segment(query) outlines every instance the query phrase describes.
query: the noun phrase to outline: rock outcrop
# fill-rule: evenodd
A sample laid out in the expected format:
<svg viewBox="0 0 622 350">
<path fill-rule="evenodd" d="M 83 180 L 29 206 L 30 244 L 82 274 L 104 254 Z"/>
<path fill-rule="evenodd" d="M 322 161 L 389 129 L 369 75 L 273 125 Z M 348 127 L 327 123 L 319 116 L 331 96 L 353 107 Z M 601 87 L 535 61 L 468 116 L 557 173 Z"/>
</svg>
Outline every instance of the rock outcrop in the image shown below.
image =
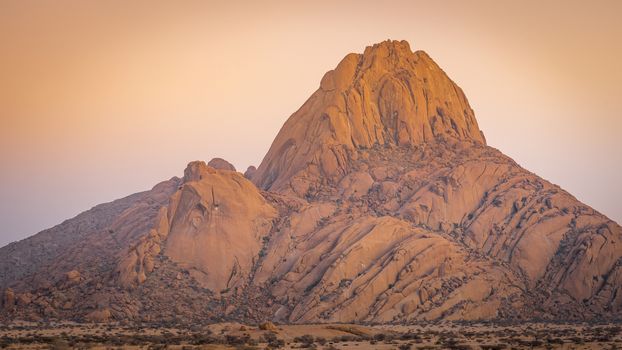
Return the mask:
<svg viewBox="0 0 622 350">
<path fill-rule="evenodd" d="M 166 255 L 189 271 L 191 275 L 207 288 L 219 292 L 230 288 L 243 286 L 250 274 L 262 247 L 262 240 L 272 229 L 272 220 L 276 215 L 276 211 L 266 200 L 251 182 L 238 173 L 224 173 L 209 167 L 202 162 L 194 162 L 189 164 L 184 177 L 185 182 L 180 191 L 173 195 L 169 208 L 170 230 L 166 244 Z"/>
<path fill-rule="evenodd" d="M 223 170 L 236 171 L 235 167 L 232 164 L 225 160 L 221 158 L 213 158 L 213 159 L 209 161 L 207 165 L 211 167 L 216 169 Z"/>
<path fill-rule="evenodd" d="M 145 192 L 96 207 L 47 231 L 0 249 L 0 288 L 3 292 L 1 318 L 66 319 L 100 322 L 121 321 L 195 323 L 234 320 L 249 322 L 411 322 L 425 320 L 517 320 L 534 319 L 571 320 L 613 319 L 622 317 L 622 227 L 556 186 L 527 171 L 486 143 L 463 91 L 422 51 L 412 52 L 406 42 L 387 41 L 367 48 L 363 54 L 350 54 L 321 80 L 320 87 L 284 125 L 258 169 L 251 167 L 242 175 L 224 159 L 189 163 L 182 179 L 172 178 Z"/>
<path fill-rule="evenodd" d="M 253 176 L 256 171 L 256 167 L 254 166 L 249 166 L 245 172 L 244 171 L 244 176 L 248 179 L 252 179 Z"/>
</svg>

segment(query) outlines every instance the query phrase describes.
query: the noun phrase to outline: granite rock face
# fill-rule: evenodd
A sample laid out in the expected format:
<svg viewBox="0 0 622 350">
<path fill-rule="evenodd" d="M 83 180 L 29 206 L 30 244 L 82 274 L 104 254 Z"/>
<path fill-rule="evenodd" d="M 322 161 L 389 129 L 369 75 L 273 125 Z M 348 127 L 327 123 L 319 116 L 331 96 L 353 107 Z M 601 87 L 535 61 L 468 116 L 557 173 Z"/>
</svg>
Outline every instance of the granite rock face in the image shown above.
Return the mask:
<svg viewBox="0 0 622 350">
<path fill-rule="evenodd" d="M 268 153 L 254 175 L 253 180 L 261 189 L 281 191 L 287 188 L 298 194 L 308 189 L 308 183 L 319 178 L 338 179 L 349 172 L 348 164 L 356 151 L 377 145 L 390 146 L 412 146 L 434 142 L 440 138 L 449 137 L 485 144 L 485 140 L 463 91 L 422 51 L 411 52 L 408 42 L 387 41 L 367 48 L 363 54 L 348 54 L 337 66 L 323 77 L 319 88 L 294 115 L 289 118 L 275 139 Z"/>
<path fill-rule="evenodd" d="M 165 254 L 184 268 L 205 287 L 218 292 L 235 287 L 243 287 L 252 270 L 262 246 L 263 238 L 267 236 L 272 228 L 272 220 L 276 215 L 276 210 L 269 204 L 256 187 L 239 173 L 225 173 L 209 167 L 201 162 L 195 162 L 188 165 L 186 180 L 181 190 L 173 195 L 169 208 L 169 231 L 166 243 Z"/>
<path fill-rule="evenodd" d="M 367 48 L 363 54 L 350 54 L 321 80 L 319 89 L 285 123 L 258 169 L 251 167 L 242 175 L 223 159 L 188 164 L 183 177 L 170 179 L 143 193 L 101 205 L 23 241 L 0 248 L 1 318 L 52 319 L 194 323 L 233 320 L 248 322 L 408 322 L 426 320 L 527 319 L 586 320 L 622 317 L 622 228 L 559 187 L 526 170 L 487 144 L 462 90 L 422 51 L 412 52 L 406 42 L 387 41 Z"/>
</svg>

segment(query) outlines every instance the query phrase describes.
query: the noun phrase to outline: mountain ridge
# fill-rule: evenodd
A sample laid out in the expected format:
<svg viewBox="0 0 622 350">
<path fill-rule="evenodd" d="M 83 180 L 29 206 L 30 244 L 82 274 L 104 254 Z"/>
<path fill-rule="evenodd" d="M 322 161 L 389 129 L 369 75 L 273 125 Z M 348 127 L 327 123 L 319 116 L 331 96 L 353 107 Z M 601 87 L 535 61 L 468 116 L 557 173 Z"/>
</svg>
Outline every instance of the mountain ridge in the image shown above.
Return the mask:
<svg viewBox="0 0 622 350">
<path fill-rule="evenodd" d="M 412 52 L 406 41 L 386 41 L 366 48 L 364 54 L 350 54 L 322 78 L 319 89 L 286 121 L 260 165 L 241 174 L 225 159 L 189 162 L 183 176 L 160 183 L 151 190 L 97 207 L 27 240 L 0 249 L 0 287 L 4 290 L 0 318 L 7 319 L 200 323 L 234 320 L 246 322 L 274 321 L 290 323 L 339 322 L 402 323 L 435 320 L 580 320 L 613 319 L 622 317 L 622 227 L 573 197 L 570 193 L 528 171 L 496 149 L 489 147 L 462 90 L 422 51 Z"/>
</svg>

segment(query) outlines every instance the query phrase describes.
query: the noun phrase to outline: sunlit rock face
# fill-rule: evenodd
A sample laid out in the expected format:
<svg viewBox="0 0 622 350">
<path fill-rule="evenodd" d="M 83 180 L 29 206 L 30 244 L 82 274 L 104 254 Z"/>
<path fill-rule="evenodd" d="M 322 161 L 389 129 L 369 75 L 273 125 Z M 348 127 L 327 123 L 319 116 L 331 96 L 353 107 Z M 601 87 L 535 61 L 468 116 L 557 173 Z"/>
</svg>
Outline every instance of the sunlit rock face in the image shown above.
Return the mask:
<svg viewBox="0 0 622 350">
<path fill-rule="evenodd" d="M 387 41 L 367 48 L 363 54 L 349 54 L 331 71 L 322 78 L 320 87 L 299 110 L 290 117 L 277 136 L 264 160 L 253 176 L 254 181 L 261 189 L 282 190 L 288 187 L 291 181 L 309 176 L 335 178 L 343 175 L 349 171 L 348 164 L 357 149 L 366 149 L 377 145 L 414 146 L 450 137 L 485 144 L 485 140 L 463 91 L 422 51 L 412 52 L 407 42 Z M 296 190 L 304 191 L 298 185 Z"/>
<path fill-rule="evenodd" d="M 268 234 L 272 227 L 272 220 L 276 215 L 276 211 L 261 195 L 256 187 L 241 174 L 215 169 L 207 166 L 202 162 L 190 163 L 184 175 L 185 182 L 181 190 L 173 195 L 169 209 L 170 229 L 166 243 L 165 254 L 182 267 L 188 269 L 194 277 L 208 288 L 217 291 L 223 290 L 244 284 L 250 273 L 262 246 L 262 238 Z"/>
</svg>

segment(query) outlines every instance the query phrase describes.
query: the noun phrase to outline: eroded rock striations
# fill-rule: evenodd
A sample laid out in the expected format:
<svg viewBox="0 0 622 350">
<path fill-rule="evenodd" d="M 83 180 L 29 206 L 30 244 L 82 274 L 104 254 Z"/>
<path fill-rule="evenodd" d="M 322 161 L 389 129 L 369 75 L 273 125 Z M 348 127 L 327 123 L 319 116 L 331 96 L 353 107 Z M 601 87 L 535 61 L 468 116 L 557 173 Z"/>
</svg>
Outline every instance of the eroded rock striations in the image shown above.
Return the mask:
<svg viewBox="0 0 622 350">
<path fill-rule="evenodd" d="M 251 167 L 242 175 L 224 159 L 189 163 L 182 179 L 175 178 L 157 185 L 151 190 L 94 208 L 51 229 L 0 249 L 0 281 L 3 319 L 67 319 L 83 321 L 208 322 L 224 320 L 298 322 L 405 322 L 442 319 L 463 320 L 488 319 L 520 320 L 535 318 L 573 320 L 622 317 L 622 230 L 619 225 L 575 199 L 572 195 L 520 167 L 486 142 L 463 92 L 423 51 L 412 52 L 406 42 L 388 41 L 367 48 L 363 54 L 350 54 L 322 79 L 319 90 L 285 123 L 258 169 Z"/>
</svg>

